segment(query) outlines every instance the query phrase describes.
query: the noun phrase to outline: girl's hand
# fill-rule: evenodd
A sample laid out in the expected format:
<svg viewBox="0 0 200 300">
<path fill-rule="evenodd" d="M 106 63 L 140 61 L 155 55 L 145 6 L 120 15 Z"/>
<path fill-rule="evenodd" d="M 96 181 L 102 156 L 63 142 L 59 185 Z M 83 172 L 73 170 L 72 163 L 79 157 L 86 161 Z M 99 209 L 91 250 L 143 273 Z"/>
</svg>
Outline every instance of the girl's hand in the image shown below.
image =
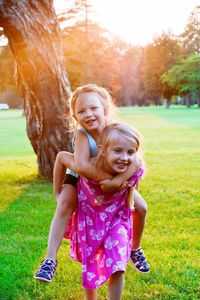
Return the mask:
<svg viewBox="0 0 200 300">
<path fill-rule="evenodd" d="M 123 190 L 123 189 L 127 188 L 128 185 L 128 181 L 125 182 L 120 186 L 119 191 Z"/>
<path fill-rule="evenodd" d="M 126 182 L 121 185 L 120 184 L 118 181 L 119 180 L 111 179 L 104 179 L 99 182 L 101 188 L 103 192 L 108 192 L 119 191 L 123 189 L 127 186 L 127 182 Z"/>
<path fill-rule="evenodd" d="M 101 188 L 103 192 L 112 192 L 114 190 L 115 186 L 113 186 L 112 180 L 108 179 L 103 179 L 105 180 L 101 180 L 99 183 Z"/>
</svg>

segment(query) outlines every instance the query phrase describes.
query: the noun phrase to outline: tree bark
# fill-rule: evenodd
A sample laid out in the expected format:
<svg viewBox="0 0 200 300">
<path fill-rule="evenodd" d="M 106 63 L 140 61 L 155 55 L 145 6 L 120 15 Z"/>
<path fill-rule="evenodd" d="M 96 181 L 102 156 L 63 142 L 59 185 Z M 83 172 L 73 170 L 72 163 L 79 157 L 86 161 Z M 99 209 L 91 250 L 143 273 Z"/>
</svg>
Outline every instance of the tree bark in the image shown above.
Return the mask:
<svg viewBox="0 0 200 300">
<path fill-rule="evenodd" d="M 64 63 L 60 40 L 60 29 L 58 24 L 53 6 L 53 1 L 49 0 L 41 0 L 37 1 L 33 0 L 0 0 L 0 26 L 2 26 L 10 44 L 13 53 L 17 63 L 18 75 L 18 81 L 21 87 L 23 104 L 26 117 L 26 123 L 27 133 L 38 160 L 38 170 L 39 174 L 49 180 L 52 179 L 53 168 L 56 155 L 58 151 L 63 150 L 71 151 L 71 144 L 72 134 L 69 132 L 70 124 L 69 120 L 65 117 L 69 112 L 69 106 L 68 99 L 71 93 L 70 85 Z"/>
</svg>

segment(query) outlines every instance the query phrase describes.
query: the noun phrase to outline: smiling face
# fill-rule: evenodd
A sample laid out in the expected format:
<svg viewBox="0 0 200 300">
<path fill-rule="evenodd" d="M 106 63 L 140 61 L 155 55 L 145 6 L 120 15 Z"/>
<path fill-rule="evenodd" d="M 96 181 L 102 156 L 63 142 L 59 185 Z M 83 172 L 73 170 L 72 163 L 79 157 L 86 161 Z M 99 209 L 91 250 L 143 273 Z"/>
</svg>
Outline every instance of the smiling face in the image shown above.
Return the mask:
<svg viewBox="0 0 200 300">
<path fill-rule="evenodd" d="M 118 133 L 113 137 L 111 138 L 105 151 L 104 162 L 104 166 L 106 170 L 107 171 L 112 174 L 116 174 L 125 172 L 130 164 L 134 161 L 136 150 L 137 152 L 137 147 L 135 142 L 126 138 Z"/>
<path fill-rule="evenodd" d="M 103 105 L 98 94 L 94 93 L 87 93 L 83 96 L 78 98 L 76 102 L 74 114 L 75 119 L 77 120 L 78 124 L 84 128 L 89 132 L 96 130 L 100 130 L 101 132 L 105 126 L 106 119 Z"/>
</svg>

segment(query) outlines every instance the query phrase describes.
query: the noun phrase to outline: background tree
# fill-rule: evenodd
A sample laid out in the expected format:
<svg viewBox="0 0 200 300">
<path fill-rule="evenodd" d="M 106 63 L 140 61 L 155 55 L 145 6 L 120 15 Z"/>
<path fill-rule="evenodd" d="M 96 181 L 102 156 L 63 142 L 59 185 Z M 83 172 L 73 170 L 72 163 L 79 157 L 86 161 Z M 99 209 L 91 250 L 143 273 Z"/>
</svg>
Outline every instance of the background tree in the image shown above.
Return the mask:
<svg viewBox="0 0 200 300">
<path fill-rule="evenodd" d="M 186 49 L 187 53 L 187 55 L 200 53 L 200 6 L 197 6 L 191 13 L 188 19 L 187 26 L 186 24 L 185 31 L 180 35 L 180 39 L 183 45 Z"/>
<path fill-rule="evenodd" d="M 169 69 L 175 64 L 179 62 L 184 53 L 183 48 L 179 45 L 178 40 L 175 39 L 171 33 L 164 33 L 160 36 L 155 38 L 153 43 L 148 45 L 144 50 L 144 55 L 143 60 L 144 64 L 143 67 L 144 87 L 146 96 L 155 101 L 155 104 L 160 104 L 161 97 L 165 97 L 169 104 L 171 97 L 174 93 L 171 87 L 166 83 L 161 81 L 161 76 Z"/>
<path fill-rule="evenodd" d="M 128 105 L 132 105 L 136 104 L 140 105 L 144 104 L 144 90 L 142 78 L 141 74 L 142 52 L 142 48 L 138 47 L 129 47 L 122 56 L 121 61 L 121 104 L 126 106 Z"/>
<path fill-rule="evenodd" d="M 67 2 L 68 6 L 64 11 L 58 15 L 58 21 L 61 22 L 61 26 L 64 28 L 63 33 L 72 36 L 72 41 L 74 40 L 72 34 L 81 34 L 81 45 L 84 49 L 83 53 L 83 59 L 80 60 L 85 62 L 84 66 L 85 68 L 85 76 L 87 76 L 87 82 L 91 82 L 93 75 L 92 71 L 93 71 L 91 64 L 91 54 L 90 56 L 91 51 L 90 47 L 93 43 L 90 43 L 90 36 L 89 27 L 91 22 L 89 18 L 91 14 L 94 14 L 92 7 L 87 0 L 73 0 Z M 87 52 L 87 60 L 83 60 Z M 76 54 L 76 47 L 73 47 L 73 49 Z M 77 36 L 75 35 L 75 36 L 77 40 Z M 77 51 L 80 52 L 80 49 Z"/>
<path fill-rule="evenodd" d="M 176 88 L 176 94 L 179 95 L 183 95 L 187 96 L 187 103 L 188 107 L 191 103 L 190 104 L 190 99 L 191 95 L 195 95 L 197 99 L 198 106 L 200 106 L 200 56 L 198 55 L 193 54 L 185 59 L 178 65 L 173 66 L 173 67 L 164 74 L 163 75 L 161 80 L 165 83 L 166 83 L 170 86 L 175 90 Z"/>
<path fill-rule="evenodd" d="M 66 65 L 67 65 L 72 89 L 76 88 L 77 86 L 91 82 L 101 85 L 108 89 L 112 92 L 113 97 L 119 100 L 120 92 L 120 72 L 121 49 L 125 47 L 123 42 L 118 39 L 109 32 L 90 20 L 88 20 L 88 31 L 89 39 L 86 45 L 84 22 L 80 21 L 76 22 L 73 26 L 67 27 L 63 29 L 63 49 L 66 60 Z M 90 70 L 88 73 L 88 65 Z"/>
<path fill-rule="evenodd" d="M 72 88 L 73 89 L 80 85 L 90 82 L 94 82 L 107 88 L 112 92 L 114 98 L 119 102 L 120 100 L 120 60 L 122 55 L 121 51 L 126 47 L 126 43 L 122 41 L 114 35 L 90 19 L 94 14 L 92 8 L 88 3 L 88 1 L 78 0 L 72 2 L 68 9 L 60 15 L 58 19 L 62 21 L 63 43 L 64 52 L 66 59 L 66 63 L 68 67 L 69 76 Z"/>
<path fill-rule="evenodd" d="M 11 56 L 11 51 L 9 45 L 2 47 L 0 47 L 0 92 L 4 91 L 8 86 L 16 84 L 15 83 L 14 76 L 16 67 L 15 65 L 15 61 L 12 55 Z M 9 65 L 9 69 L 8 67 Z"/>
<path fill-rule="evenodd" d="M 7 37 L 16 61 L 19 81 L 22 93 L 23 105 L 26 117 L 27 129 L 27 133 L 34 150 L 37 155 L 39 175 L 41 175 L 48 179 L 52 179 L 52 173 L 55 157 L 59 150 L 71 150 L 71 134 L 67 131 L 66 126 L 69 130 L 70 125 L 65 116 L 69 109 L 68 100 L 71 91 L 66 71 L 64 65 L 63 57 L 60 42 L 60 32 L 53 5 L 53 1 L 49 0 L 33 1 L 35 0 L 26 1 L 8 0 L 6 1 L 0 0 L 0 26 L 2 26 Z"/>
<path fill-rule="evenodd" d="M 20 90 L 16 84 L 17 77 L 16 70 L 16 63 L 10 49 L 10 45 L 8 45 L 0 47 L 0 102 L 6 103 L 8 104 L 10 108 L 17 108 L 22 107 L 21 99 Z"/>
</svg>

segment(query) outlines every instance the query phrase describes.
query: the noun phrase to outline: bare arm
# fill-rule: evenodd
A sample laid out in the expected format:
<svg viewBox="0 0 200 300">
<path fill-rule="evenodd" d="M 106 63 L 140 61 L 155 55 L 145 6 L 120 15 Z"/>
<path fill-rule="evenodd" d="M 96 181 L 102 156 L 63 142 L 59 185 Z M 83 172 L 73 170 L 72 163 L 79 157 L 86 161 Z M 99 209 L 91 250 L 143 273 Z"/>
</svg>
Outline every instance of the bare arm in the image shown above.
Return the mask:
<svg viewBox="0 0 200 300">
<path fill-rule="evenodd" d="M 74 159 L 76 168 L 76 172 L 80 175 L 88 178 L 94 180 L 96 180 L 95 167 L 95 161 L 94 159 L 90 159 L 90 155 L 89 142 L 87 136 L 82 131 L 78 131 L 76 137 L 75 144 Z M 104 179 L 105 178 L 110 178 L 109 174 L 105 173 L 102 169 L 102 174 L 97 174 L 100 175 L 100 180 Z"/>
<path fill-rule="evenodd" d="M 76 173 L 82 176 L 86 177 L 90 179 L 95 180 L 95 162 L 94 158 L 90 160 L 90 152 L 88 139 L 84 133 L 79 130 L 76 135 L 75 145 L 75 149 L 74 154 L 64 151 L 60 151 L 57 155 L 54 166 L 53 175 L 53 187 L 54 193 L 56 197 L 61 191 L 63 183 L 64 176 L 67 168 L 71 169 Z M 111 178 L 107 174 L 102 172 L 100 180 L 107 178 Z"/>
</svg>

